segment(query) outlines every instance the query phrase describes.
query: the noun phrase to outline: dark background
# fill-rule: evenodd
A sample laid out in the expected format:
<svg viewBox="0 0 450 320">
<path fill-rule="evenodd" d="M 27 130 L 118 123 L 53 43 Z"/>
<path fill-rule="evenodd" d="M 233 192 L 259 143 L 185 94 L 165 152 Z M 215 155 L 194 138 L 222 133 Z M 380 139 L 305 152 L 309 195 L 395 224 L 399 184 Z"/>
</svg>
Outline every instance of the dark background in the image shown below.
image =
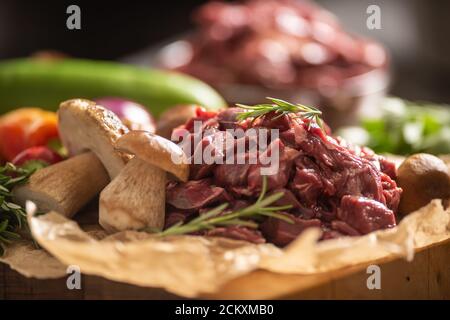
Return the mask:
<svg viewBox="0 0 450 320">
<path fill-rule="evenodd" d="M 38 50 L 53 49 L 78 57 L 102 59 L 119 59 L 191 29 L 190 16 L 193 9 L 206 1 L 196 0 L 135 1 L 131 0 L 118 2 L 104 1 L 49 1 L 0 0 L 0 59 L 26 56 Z M 348 30 L 377 39 L 387 46 L 391 53 L 393 62 L 392 66 L 393 82 L 391 92 L 404 98 L 445 102 L 450 102 L 450 44 L 449 40 L 450 28 L 450 1 L 402 0 L 321 0 L 316 1 L 336 14 Z M 66 29 L 66 8 L 71 4 L 78 4 L 81 9 L 82 30 L 73 31 Z M 381 7 L 382 30 L 368 30 L 366 26 L 366 7 L 372 3 Z"/>
</svg>

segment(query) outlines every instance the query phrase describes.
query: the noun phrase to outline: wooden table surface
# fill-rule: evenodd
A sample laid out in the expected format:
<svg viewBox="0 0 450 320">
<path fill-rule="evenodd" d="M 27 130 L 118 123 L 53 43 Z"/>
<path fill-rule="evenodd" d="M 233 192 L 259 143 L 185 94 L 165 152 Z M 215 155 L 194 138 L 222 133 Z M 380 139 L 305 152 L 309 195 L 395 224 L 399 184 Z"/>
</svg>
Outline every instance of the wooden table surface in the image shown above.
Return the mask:
<svg viewBox="0 0 450 320">
<path fill-rule="evenodd" d="M 223 287 L 217 294 L 205 296 L 204 298 L 225 299 L 261 299 L 274 298 L 297 299 L 450 299 L 450 241 L 427 249 L 417 253 L 413 261 L 409 263 L 402 259 L 398 259 L 380 264 L 381 272 L 381 289 L 368 290 L 366 283 L 369 276 L 366 272 L 366 265 L 358 266 L 333 273 L 310 275 L 281 275 L 263 271 L 256 271 L 248 275 L 235 279 Z M 66 284 L 66 279 L 46 280 L 29 279 L 22 276 L 5 265 L 0 263 L 0 299 L 179 299 L 181 298 L 160 289 L 139 287 L 110 281 L 99 277 L 82 275 L 82 290 L 68 290 Z"/>
</svg>

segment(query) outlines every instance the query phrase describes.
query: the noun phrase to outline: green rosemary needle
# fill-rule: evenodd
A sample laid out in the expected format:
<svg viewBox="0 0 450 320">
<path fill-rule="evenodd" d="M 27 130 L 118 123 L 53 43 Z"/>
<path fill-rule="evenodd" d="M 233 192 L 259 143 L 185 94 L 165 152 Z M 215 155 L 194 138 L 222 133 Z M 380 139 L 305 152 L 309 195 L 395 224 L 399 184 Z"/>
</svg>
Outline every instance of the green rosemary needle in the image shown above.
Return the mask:
<svg viewBox="0 0 450 320">
<path fill-rule="evenodd" d="M 10 163 L 6 163 L 4 166 L 0 166 L 0 256 L 3 255 L 6 246 L 11 243 L 21 238 L 20 231 L 28 231 L 28 227 L 27 223 L 25 210 L 20 206 L 12 202 L 12 197 L 11 190 L 17 185 L 26 182 L 27 178 L 36 170 L 31 170 L 17 167 Z"/>
<path fill-rule="evenodd" d="M 180 222 L 162 231 L 156 231 L 150 228 L 143 229 L 143 231 L 153 233 L 158 236 L 178 235 L 191 233 L 199 231 L 212 229 L 216 227 L 233 225 L 238 226 L 243 226 L 251 228 L 257 228 L 258 224 L 254 221 L 247 219 L 266 217 L 271 217 L 291 223 L 295 223 L 288 217 L 277 212 L 289 209 L 293 206 L 288 205 L 284 206 L 269 206 L 284 196 L 284 192 L 279 192 L 266 197 L 267 185 L 267 177 L 263 175 L 263 183 L 261 192 L 256 202 L 248 207 L 227 213 L 223 213 L 228 206 L 227 202 L 218 206 L 184 224 Z"/>
<path fill-rule="evenodd" d="M 311 122 L 315 122 L 319 127 L 323 129 L 323 122 L 321 118 L 322 112 L 318 109 L 314 107 L 307 106 L 300 104 L 294 104 L 280 99 L 268 97 L 266 98 L 273 103 L 268 103 L 255 105 L 251 106 L 241 104 L 237 104 L 237 106 L 247 111 L 240 112 L 237 117 L 238 120 L 241 121 L 251 118 L 255 120 L 273 112 L 279 114 L 273 119 L 276 119 L 282 116 L 290 114 L 296 114 L 299 118 L 307 119 Z"/>
</svg>

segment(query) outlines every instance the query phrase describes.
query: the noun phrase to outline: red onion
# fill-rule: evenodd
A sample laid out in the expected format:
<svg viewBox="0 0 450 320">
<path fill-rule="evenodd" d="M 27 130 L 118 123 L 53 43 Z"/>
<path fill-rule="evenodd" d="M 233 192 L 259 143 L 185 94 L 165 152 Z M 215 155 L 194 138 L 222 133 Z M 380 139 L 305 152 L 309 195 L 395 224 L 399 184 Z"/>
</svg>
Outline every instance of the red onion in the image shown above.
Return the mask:
<svg viewBox="0 0 450 320">
<path fill-rule="evenodd" d="M 127 127 L 131 130 L 144 130 L 153 133 L 155 132 L 155 122 L 153 117 L 147 108 L 135 102 L 121 98 L 115 97 L 104 97 L 94 100 L 98 103 L 111 111 L 116 114 Z"/>
</svg>

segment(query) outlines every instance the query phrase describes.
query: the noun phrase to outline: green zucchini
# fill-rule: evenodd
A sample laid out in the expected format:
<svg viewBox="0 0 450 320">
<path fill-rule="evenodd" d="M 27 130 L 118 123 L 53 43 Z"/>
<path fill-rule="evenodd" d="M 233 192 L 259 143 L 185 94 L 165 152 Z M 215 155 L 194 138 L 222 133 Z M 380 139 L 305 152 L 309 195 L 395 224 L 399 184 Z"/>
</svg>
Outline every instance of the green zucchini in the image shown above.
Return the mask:
<svg viewBox="0 0 450 320">
<path fill-rule="evenodd" d="M 194 78 L 173 72 L 143 68 L 112 62 L 75 59 L 51 60 L 23 59 L 17 59 L 0 62 L 0 114 L 23 106 L 35 106 L 50 110 L 56 110 L 60 102 L 73 98 L 85 98 L 90 99 L 108 96 L 120 97 L 130 99 L 147 106 L 154 115 L 158 116 L 166 108 L 178 104 L 191 103 L 201 105 L 209 109 L 217 109 L 225 106 L 225 102 L 216 91 L 206 84 Z"/>
</svg>

